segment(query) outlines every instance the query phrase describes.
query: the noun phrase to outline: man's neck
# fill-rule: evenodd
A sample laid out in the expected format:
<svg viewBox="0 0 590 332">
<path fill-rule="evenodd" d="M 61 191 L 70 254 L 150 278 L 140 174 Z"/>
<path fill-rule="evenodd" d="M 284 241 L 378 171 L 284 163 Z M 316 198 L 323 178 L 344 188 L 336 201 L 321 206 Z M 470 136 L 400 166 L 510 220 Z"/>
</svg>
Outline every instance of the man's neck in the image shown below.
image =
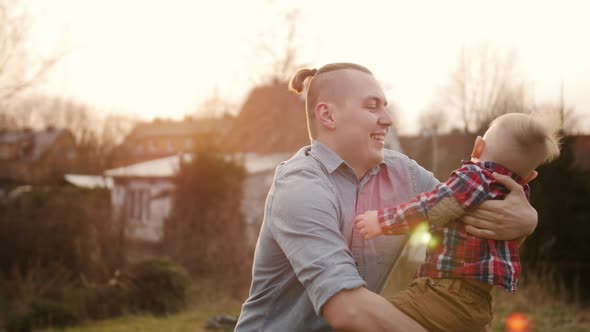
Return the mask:
<svg viewBox="0 0 590 332">
<path fill-rule="evenodd" d="M 339 156 L 343 160 L 352 168 L 356 176 L 359 181 L 365 176 L 372 167 L 367 168 L 366 166 L 359 165 L 351 161 L 354 158 L 350 158 L 345 154 L 346 149 L 340 149 L 340 145 L 331 142 L 331 140 L 323 138 L 316 138 L 316 140 L 326 146 Z"/>
</svg>

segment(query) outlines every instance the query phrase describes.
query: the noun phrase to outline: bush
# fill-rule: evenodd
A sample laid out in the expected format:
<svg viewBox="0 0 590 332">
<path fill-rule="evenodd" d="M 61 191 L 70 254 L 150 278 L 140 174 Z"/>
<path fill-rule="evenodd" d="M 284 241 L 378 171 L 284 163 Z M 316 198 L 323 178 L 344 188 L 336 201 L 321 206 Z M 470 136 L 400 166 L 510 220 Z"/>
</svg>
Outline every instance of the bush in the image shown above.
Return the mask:
<svg viewBox="0 0 590 332">
<path fill-rule="evenodd" d="M 590 286 L 586 283 L 580 281 L 590 279 L 590 269 L 587 262 L 590 254 L 590 242 L 586 239 L 590 238 L 590 209 L 588 209 L 588 197 L 590 197 L 590 172 L 575 168 L 575 142 L 571 136 L 564 139 L 561 155 L 555 162 L 539 167 L 539 177 L 532 183 L 531 202 L 538 212 L 539 221 L 536 231 L 525 241 L 522 253 L 523 267 L 537 270 L 541 272 L 548 267 L 551 267 L 556 276 L 564 281 L 569 291 L 570 299 L 578 297 L 587 303 L 590 295 Z"/>
<path fill-rule="evenodd" d="M 122 307 L 102 306 L 100 302 L 117 298 L 108 287 L 99 285 L 112 275 L 113 270 L 121 264 L 123 255 L 118 244 L 119 234 L 111 222 L 110 191 L 101 189 L 91 190 L 62 186 L 50 187 L 36 187 L 8 200 L 0 201 L 0 277 L 0 305 L 10 318 L 11 330 L 26 330 L 39 325 L 61 325 L 75 317 L 82 319 L 109 316 L 122 313 L 129 307 L 129 300 L 122 301 Z"/>
<path fill-rule="evenodd" d="M 24 312 L 15 314 L 8 319 L 6 327 L 8 332 L 23 332 L 30 331 L 35 328 L 42 328 L 51 326 L 62 327 L 73 324 L 79 321 L 79 320 L 74 311 L 63 304 L 52 300 L 41 298 L 35 298 Z"/>
<path fill-rule="evenodd" d="M 165 258 L 152 258 L 136 264 L 132 266 L 129 275 L 131 283 L 129 287 L 129 297 L 132 308 L 141 311 L 145 311 L 156 314 L 165 314 L 177 312 L 185 308 L 189 281 L 187 273 L 182 267 Z"/>
<path fill-rule="evenodd" d="M 76 310 L 77 315 L 83 319 L 88 319 L 97 320 L 120 316 L 133 311 L 130 308 L 129 292 L 127 288 L 123 288 L 120 284 L 114 284 L 109 282 L 102 284 L 95 284 L 77 285 L 74 287 L 69 287 L 62 290 L 59 300 Z"/>
<path fill-rule="evenodd" d="M 60 263 L 68 270 L 79 274 L 83 274 L 91 279 L 102 279 L 111 274 L 115 267 L 121 263 L 117 243 L 118 235 L 111 222 L 110 211 L 111 207 L 109 190 L 91 190 L 67 187 L 47 187 L 35 189 L 7 202 L 0 202 L 0 245 L 0 277 L 6 278 L 16 266 L 24 275 L 33 266 L 47 267 L 52 264 Z"/>
</svg>

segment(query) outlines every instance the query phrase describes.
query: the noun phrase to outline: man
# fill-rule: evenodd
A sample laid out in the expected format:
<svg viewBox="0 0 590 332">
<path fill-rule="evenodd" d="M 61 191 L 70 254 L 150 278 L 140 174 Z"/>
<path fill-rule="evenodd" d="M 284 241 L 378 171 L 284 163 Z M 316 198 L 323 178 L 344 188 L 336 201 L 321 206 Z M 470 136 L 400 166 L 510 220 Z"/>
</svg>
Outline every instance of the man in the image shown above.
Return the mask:
<svg viewBox="0 0 590 332">
<path fill-rule="evenodd" d="M 401 249 L 402 237 L 388 237 L 367 241 L 353 228 L 354 217 L 363 212 L 401 203 L 423 192 L 432 190 L 438 183 L 430 173 L 402 154 L 384 149 L 384 138 L 393 121 L 385 109 L 387 104 L 383 91 L 369 70 L 356 64 L 339 63 L 326 65 L 318 70 L 300 70 L 291 81 L 291 89 L 301 94 L 309 77 L 306 98 L 307 121 L 312 145 L 303 148 L 290 159 L 277 167 L 265 208 L 265 216 L 255 254 L 250 294 L 243 306 L 236 331 L 403 331 L 425 331 L 422 327 L 378 295 L 389 270 Z M 504 201 L 487 202 L 473 215 L 464 219 L 473 235 L 494 239 L 512 239 L 529 235 L 536 227 L 536 213 L 528 203 L 519 185 L 505 178 L 499 178 L 512 192 Z"/>
</svg>

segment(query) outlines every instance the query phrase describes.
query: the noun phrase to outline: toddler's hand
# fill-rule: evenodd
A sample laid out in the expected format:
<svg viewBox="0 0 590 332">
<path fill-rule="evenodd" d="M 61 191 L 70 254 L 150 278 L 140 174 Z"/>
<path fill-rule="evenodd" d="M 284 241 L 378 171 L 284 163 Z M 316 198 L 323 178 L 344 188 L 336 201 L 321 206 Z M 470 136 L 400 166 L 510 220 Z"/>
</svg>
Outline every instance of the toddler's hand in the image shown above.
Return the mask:
<svg viewBox="0 0 590 332">
<path fill-rule="evenodd" d="M 355 219 L 355 225 L 359 231 L 364 237 L 367 241 L 383 234 L 382 230 L 379 224 L 377 211 L 368 211 L 362 214 L 358 215 Z"/>
</svg>

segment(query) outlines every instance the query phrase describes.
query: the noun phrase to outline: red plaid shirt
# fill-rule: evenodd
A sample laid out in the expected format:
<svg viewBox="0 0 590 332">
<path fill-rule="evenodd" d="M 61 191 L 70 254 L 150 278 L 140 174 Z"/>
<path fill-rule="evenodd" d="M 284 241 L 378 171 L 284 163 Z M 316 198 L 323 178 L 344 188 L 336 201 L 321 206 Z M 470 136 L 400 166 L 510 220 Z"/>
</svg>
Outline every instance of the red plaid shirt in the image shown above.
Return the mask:
<svg viewBox="0 0 590 332">
<path fill-rule="evenodd" d="M 520 269 L 520 263 L 517 240 L 503 241 L 482 239 L 465 232 L 465 224 L 459 221 L 452 221 L 446 225 L 436 226 L 429 222 L 430 232 L 432 236 L 427 248 L 425 261 L 416 273 L 416 277 L 449 278 L 468 278 L 499 286 L 513 293 L 516 291 L 516 284 Z M 507 189 L 495 181 L 492 175 L 493 172 L 510 176 L 523 187 L 528 199 L 530 188 L 520 177 L 500 165 L 490 162 L 477 163 L 469 161 L 463 162 L 463 166 L 453 172 L 448 182 L 439 184 L 433 191 L 424 193 L 397 207 L 383 209 L 378 212 L 380 224 L 385 234 L 395 235 L 408 233 L 423 222 L 428 221 L 430 212 L 444 199 L 453 197 L 465 213 L 473 210 L 487 199 L 503 199 L 508 193 Z"/>
</svg>

